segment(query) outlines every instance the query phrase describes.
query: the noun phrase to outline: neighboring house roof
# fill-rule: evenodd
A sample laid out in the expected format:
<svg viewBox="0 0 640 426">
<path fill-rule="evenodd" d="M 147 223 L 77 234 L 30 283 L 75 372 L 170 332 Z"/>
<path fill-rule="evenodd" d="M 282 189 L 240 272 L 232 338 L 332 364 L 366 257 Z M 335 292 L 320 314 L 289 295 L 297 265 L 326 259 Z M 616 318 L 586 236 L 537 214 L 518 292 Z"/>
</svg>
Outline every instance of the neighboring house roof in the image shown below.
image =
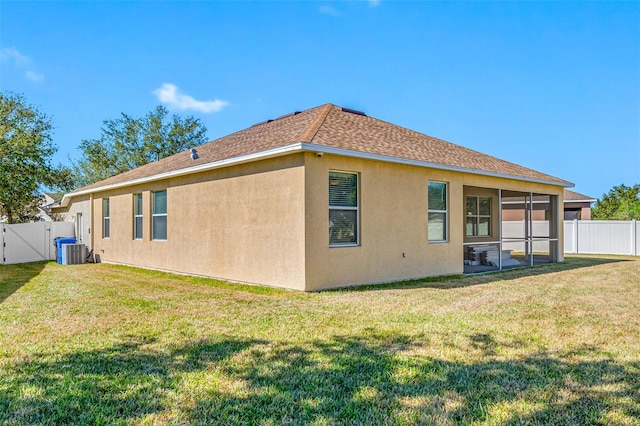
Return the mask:
<svg viewBox="0 0 640 426">
<path fill-rule="evenodd" d="M 52 209 L 60 205 L 60 199 L 62 198 L 62 194 L 54 193 L 42 193 L 41 196 L 41 201 L 38 208 L 38 216 L 44 221 L 53 221 L 53 218 L 51 217 Z"/>
<path fill-rule="evenodd" d="M 63 197 L 64 193 L 60 192 L 48 192 L 42 194 L 44 195 L 53 201 L 60 201 Z"/>
<path fill-rule="evenodd" d="M 441 140 L 366 115 L 360 112 L 330 104 L 290 114 L 264 122 L 197 147 L 198 160 L 191 160 L 189 151 L 176 154 L 79 189 L 65 196 L 71 196 L 153 180 L 282 155 L 298 151 L 320 152 L 458 171 L 552 184 L 567 187 L 574 186 L 570 182 Z"/>
<path fill-rule="evenodd" d="M 595 198 L 585 195 L 572 191 L 565 189 L 564 190 L 564 202 L 587 202 L 592 203 L 598 201 Z"/>
<path fill-rule="evenodd" d="M 592 203 L 597 201 L 597 200 L 582 194 L 581 194 L 565 189 L 563 191 L 563 201 L 565 204 L 570 203 Z M 522 195 L 514 197 L 503 197 L 503 204 L 510 204 L 514 205 L 523 204 L 525 201 L 526 195 Z M 545 204 L 549 202 L 549 197 L 546 195 L 534 195 L 532 199 L 534 204 Z"/>
</svg>

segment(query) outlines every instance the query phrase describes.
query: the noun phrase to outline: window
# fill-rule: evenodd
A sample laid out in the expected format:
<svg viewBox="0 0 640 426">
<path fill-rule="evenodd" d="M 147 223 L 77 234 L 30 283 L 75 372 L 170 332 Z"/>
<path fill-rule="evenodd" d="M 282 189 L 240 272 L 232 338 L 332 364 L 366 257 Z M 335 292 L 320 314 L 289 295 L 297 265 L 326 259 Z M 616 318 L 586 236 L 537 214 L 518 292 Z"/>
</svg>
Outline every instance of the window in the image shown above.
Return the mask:
<svg viewBox="0 0 640 426">
<path fill-rule="evenodd" d="M 103 199 L 103 238 L 109 238 L 110 236 L 110 207 L 109 198 L 105 198 L 107 199 Z"/>
<path fill-rule="evenodd" d="M 442 242 L 447 241 L 448 223 L 447 183 L 441 182 L 428 182 L 428 241 L 433 242 Z"/>
<path fill-rule="evenodd" d="M 491 233 L 491 197 L 466 196 L 466 236 L 474 236 L 478 237 L 483 236 L 489 236 Z"/>
<path fill-rule="evenodd" d="M 152 240 L 167 240 L 167 192 L 165 191 L 152 192 Z"/>
<path fill-rule="evenodd" d="M 134 239 L 139 240 L 143 239 L 143 233 L 142 222 L 143 218 L 142 209 L 142 194 L 133 194 L 134 212 Z"/>
<path fill-rule="evenodd" d="M 358 245 L 359 240 L 358 225 L 359 212 L 358 207 L 358 173 L 352 173 L 329 171 L 329 242 L 330 246 L 353 246 Z"/>
</svg>

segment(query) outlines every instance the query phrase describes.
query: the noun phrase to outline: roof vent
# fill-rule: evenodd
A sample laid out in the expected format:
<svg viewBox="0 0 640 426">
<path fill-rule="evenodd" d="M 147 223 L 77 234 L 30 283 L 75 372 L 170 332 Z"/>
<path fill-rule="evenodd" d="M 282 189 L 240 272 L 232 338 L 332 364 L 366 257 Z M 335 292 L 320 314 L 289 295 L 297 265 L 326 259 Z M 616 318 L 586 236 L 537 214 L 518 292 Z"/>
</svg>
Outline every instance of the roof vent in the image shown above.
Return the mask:
<svg viewBox="0 0 640 426">
<path fill-rule="evenodd" d="M 263 121 L 255 124 L 249 127 L 254 127 L 274 121 L 273 119 L 270 119 Z"/>
<path fill-rule="evenodd" d="M 366 116 L 366 114 L 365 113 L 361 111 L 343 107 L 341 107 L 341 109 L 344 113 L 345 112 L 357 115 Z"/>
<path fill-rule="evenodd" d="M 197 150 L 194 148 L 191 149 L 190 158 L 193 160 L 195 160 L 199 158 L 198 153 L 197 155 Z"/>
<path fill-rule="evenodd" d="M 301 111 L 294 111 L 296 112 L 289 113 L 278 117 L 274 119 L 269 119 L 255 124 L 250 127 L 254 127 L 274 121 L 284 118 L 292 116 L 294 116 L 301 113 Z"/>
<path fill-rule="evenodd" d="M 290 113 L 280 116 L 275 119 L 276 120 L 284 118 L 291 116 L 294 116 L 300 113 L 300 111 L 297 111 Z"/>
</svg>

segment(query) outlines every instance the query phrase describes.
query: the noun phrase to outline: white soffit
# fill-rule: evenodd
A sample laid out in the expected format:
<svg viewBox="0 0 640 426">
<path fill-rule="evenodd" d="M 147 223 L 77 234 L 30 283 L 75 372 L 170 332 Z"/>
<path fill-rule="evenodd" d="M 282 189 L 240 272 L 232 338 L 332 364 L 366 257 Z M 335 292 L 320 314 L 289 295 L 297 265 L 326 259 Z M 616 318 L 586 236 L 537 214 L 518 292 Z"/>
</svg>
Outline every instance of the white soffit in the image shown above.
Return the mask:
<svg viewBox="0 0 640 426">
<path fill-rule="evenodd" d="M 572 183 L 564 185 L 556 181 L 492 172 L 428 162 L 349 150 L 301 142 L 259 152 L 217 161 L 144 177 L 123 182 L 105 185 L 76 192 L 65 194 L 60 205 L 65 207 L 69 204 L 69 200 L 74 197 L 104 191 L 186 175 L 261 160 L 278 157 L 296 152 L 312 152 L 321 153 L 400 164 L 443 170 L 455 171 L 479 175 L 503 178 L 535 183 L 539 183 L 565 187 L 574 187 Z"/>
</svg>

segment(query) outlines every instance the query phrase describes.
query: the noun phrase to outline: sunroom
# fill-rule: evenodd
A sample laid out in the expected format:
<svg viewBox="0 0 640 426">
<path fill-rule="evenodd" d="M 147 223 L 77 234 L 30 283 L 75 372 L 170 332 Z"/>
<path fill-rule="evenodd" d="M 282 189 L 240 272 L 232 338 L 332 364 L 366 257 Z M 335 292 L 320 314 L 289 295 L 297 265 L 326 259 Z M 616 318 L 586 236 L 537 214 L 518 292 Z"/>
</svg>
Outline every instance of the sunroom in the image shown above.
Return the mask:
<svg viewBox="0 0 640 426">
<path fill-rule="evenodd" d="M 464 216 L 463 220 L 464 232 L 463 254 L 465 274 L 488 272 L 520 267 L 531 266 L 559 261 L 560 203 L 557 195 L 499 189 L 465 186 L 463 190 L 464 202 Z"/>
</svg>

